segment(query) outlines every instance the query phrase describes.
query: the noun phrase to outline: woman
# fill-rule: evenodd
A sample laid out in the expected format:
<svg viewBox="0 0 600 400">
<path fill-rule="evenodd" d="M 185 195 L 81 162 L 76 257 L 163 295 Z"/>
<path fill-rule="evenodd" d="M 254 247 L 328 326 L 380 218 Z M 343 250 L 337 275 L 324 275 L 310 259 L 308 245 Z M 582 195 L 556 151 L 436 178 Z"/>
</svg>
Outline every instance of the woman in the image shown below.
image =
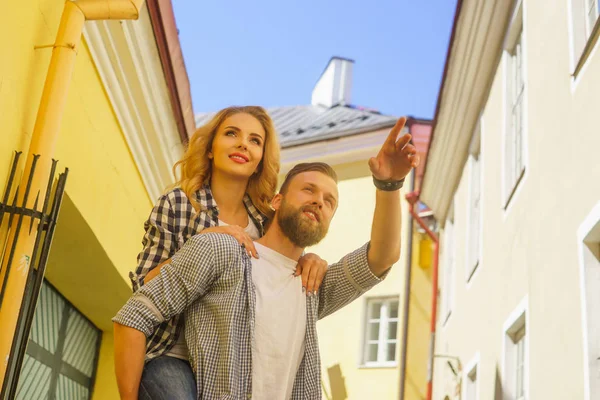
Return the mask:
<svg viewBox="0 0 600 400">
<path fill-rule="evenodd" d="M 168 263 L 170 259 L 190 237 L 198 233 L 219 232 L 232 235 L 244 246 L 252 257 L 259 257 L 252 241 L 263 235 L 266 221 L 272 214 L 270 202 L 275 193 L 279 168 L 279 147 L 274 127 L 271 119 L 262 107 L 249 106 L 227 108 L 219 112 L 205 125 L 199 128 L 192 137 L 183 158 L 174 165 L 174 172 L 179 168 L 182 176 L 175 188 L 163 195 L 153 209 L 145 225 L 146 233 L 143 240 L 144 250 L 138 255 L 138 268 L 130 275 L 134 291 L 157 275 L 162 265 Z M 143 399 L 182 398 L 196 399 L 196 387 L 183 336 L 182 318 L 178 317 L 158 327 L 154 335 L 148 339 L 145 365 L 138 395 Z M 325 273 L 327 263 L 310 253 L 300 260 L 296 275 L 303 274 L 303 286 L 309 294 L 316 291 Z"/>
</svg>

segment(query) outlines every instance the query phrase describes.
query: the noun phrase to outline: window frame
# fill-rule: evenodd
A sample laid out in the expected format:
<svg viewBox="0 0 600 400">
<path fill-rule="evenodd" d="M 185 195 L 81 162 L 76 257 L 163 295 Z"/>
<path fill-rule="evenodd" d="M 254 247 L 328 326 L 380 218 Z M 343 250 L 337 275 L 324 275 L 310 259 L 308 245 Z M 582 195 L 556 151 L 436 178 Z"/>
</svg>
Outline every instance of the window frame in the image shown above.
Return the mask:
<svg viewBox="0 0 600 400">
<path fill-rule="evenodd" d="M 94 324 L 51 284 L 45 278 L 34 316 L 34 321 L 43 321 L 51 319 L 47 314 L 38 318 L 37 314 L 41 306 L 43 291 L 47 291 L 51 294 L 47 301 L 56 305 L 60 304 L 60 322 L 57 333 L 56 342 L 48 341 L 48 335 L 43 326 L 39 328 L 44 330 L 43 339 L 44 343 L 39 343 L 34 340 L 35 333 L 34 331 L 36 322 L 32 326 L 27 338 L 28 342 L 26 356 L 20 374 L 16 397 L 21 398 L 21 389 L 30 395 L 33 386 L 22 386 L 25 382 L 23 373 L 29 367 L 36 368 L 36 374 L 42 366 L 49 371 L 48 398 L 56 398 L 57 390 L 65 389 L 64 384 L 76 384 L 87 390 L 89 400 L 93 397 L 103 332 Z M 75 325 L 87 324 L 88 332 L 84 334 L 90 339 L 89 334 L 97 334 L 95 342 L 88 342 L 94 347 L 91 376 L 88 376 L 76 366 L 71 364 L 66 357 L 74 355 L 69 350 L 67 339 L 73 339 L 71 322 Z M 33 391 L 42 390 L 38 382 Z M 74 314 L 76 320 L 71 319 Z M 81 340 L 78 345 L 84 344 Z M 51 349 L 45 347 L 50 345 Z M 75 359 L 81 361 L 80 357 Z"/>
<path fill-rule="evenodd" d="M 588 288 L 588 278 L 598 277 L 594 269 L 600 267 L 600 200 L 584 219 L 577 231 L 577 236 L 579 259 L 580 296 L 582 315 L 583 362 L 584 390 L 584 400 L 590 400 L 600 395 L 600 380 L 591 366 L 595 364 L 596 368 L 600 371 L 600 349 L 593 348 L 595 333 L 600 327 L 600 319 L 597 315 L 597 292 L 596 287 Z M 590 319 L 595 315 L 595 320 Z"/>
<path fill-rule="evenodd" d="M 530 326 L 529 321 L 528 298 L 527 295 L 510 315 L 503 325 L 504 338 L 503 347 L 503 387 L 508 397 L 518 400 L 526 400 L 530 398 L 529 387 L 529 351 L 530 347 L 529 342 L 530 333 L 529 332 Z M 522 382 L 523 396 L 517 397 L 518 373 L 518 354 L 523 355 L 522 376 Z M 523 352 L 519 353 L 519 349 L 522 344 Z"/>
<path fill-rule="evenodd" d="M 483 177 L 483 168 L 482 145 L 481 131 L 482 121 L 480 120 L 471 141 L 469 150 L 468 165 L 469 182 L 468 186 L 467 207 L 467 225 L 466 256 L 465 279 L 468 287 L 471 282 L 482 261 L 483 225 L 483 186 L 484 182 Z M 476 218 L 477 231 L 473 233 L 473 218 Z M 478 190 L 476 194 L 474 189 L 477 184 Z M 474 215 L 474 209 L 477 209 L 477 215 Z M 475 173 L 475 164 L 477 169 L 477 177 Z M 474 206 L 477 200 L 477 208 Z M 475 245 L 476 251 L 472 250 Z"/>
<path fill-rule="evenodd" d="M 361 349 L 361 360 L 360 367 L 374 368 L 383 367 L 396 367 L 398 363 L 398 330 L 400 319 L 400 304 L 398 296 L 386 296 L 382 297 L 372 297 L 366 298 L 365 304 L 366 308 L 363 329 L 363 337 Z M 369 338 L 370 329 L 370 325 L 375 322 L 379 324 L 378 331 L 378 336 L 376 340 Z M 369 346 L 373 344 L 377 344 L 377 360 L 373 361 L 369 361 Z M 371 312 L 373 304 L 379 304 L 379 318 L 372 318 Z M 394 356 L 393 360 L 387 360 L 388 345 L 394 344 Z M 390 323 L 396 323 L 396 332 L 392 340 L 389 337 Z M 396 308 L 396 317 L 391 317 L 389 312 L 395 302 Z"/>
<path fill-rule="evenodd" d="M 527 96 L 528 92 L 527 71 L 525 16 L 523 1 L 516 1 L 509 27 L 504 41 L 503 66 L 504 75 L 503 79 L 504 107 L 503 119 L 504 123 L 502 143 L 502 199 L 503 209 L 507 212 L 522 184 L 525 178 L 528 164 L 527 139 Z M 515 62 L 519 67 L 520 75 L 514 78 L 514 68 Z M 521 55 L 515 61 L 515 50 Z M 514 96 L 518 85 L 518 95 Z M 515 124 L 515 118 L 520 122 Z"/>
<path fill-rule="evenodd" d="M 453 200 L 446 219 L 443 230 L 442 254 L 443 270 L 442 293 L 441 292 L 442 308 L 442 326 L 446 326 L 451 316 L 454 305 L 455 273 L 456 273 L 456 233 L 454 204 Z"/>
<path fill-rule="evenodd" d="M 465 394 L 465 400 L 476 400 L 480 398 L 479 372 L 480 362 L 480 354 L 478 351 L 473 358 L 468 362 L 463 371 L 463 391 Z M 474 386 L 475 395 L 474 399 L 469 398 L 469 389 L 473 387 Z M 473 375 L 475 375 L 475 379 L 473 379 Z"/>
<path fill-rule="evenodd" d="M 584 70 L 588 60 L 595 49 L 600 35 L 600 0 L 568 0 L 568 6 L 569 26 L 571 54 L 572 88 L 574 90 L 578 80 Z M 589 19 L 590 11 L 594 9 L 596 16 L 594 23 Z"/>
</svg>

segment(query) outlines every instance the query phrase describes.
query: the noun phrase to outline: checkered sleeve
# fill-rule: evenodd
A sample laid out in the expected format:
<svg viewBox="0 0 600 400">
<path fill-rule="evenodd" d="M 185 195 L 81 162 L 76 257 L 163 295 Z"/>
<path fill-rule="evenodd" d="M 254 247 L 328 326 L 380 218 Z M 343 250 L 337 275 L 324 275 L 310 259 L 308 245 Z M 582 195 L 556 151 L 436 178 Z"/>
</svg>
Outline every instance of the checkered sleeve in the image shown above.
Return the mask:
<svg viewBox="0 0 600 400">
<path fill-rule="evenodd" d="M 369 242 L 353 252 L 345 256 L 337 263 L 329 266 L 321 287 L 319 291 L 319 303 L 318 318 L 321 319 L 329 315 L 350 303 L 369 290 L 384 279 L 387 274 L 380 278 L 374 275 L 371 271 L 368 264 L 367 257 L 369 246 Z"/>
<path fill-rule="evenodd" d="M 122 325 L 130 327 L 144 333 L 145 337 L 150 337 L 154 331 L 157 325 L 161 322 L 162 318 L 155 312 L 153 308 L 148 306 L 148 303 L 141 298 L 142 297 L 138 292 L 132 296 L 112 320 L 112 321 Z"/>
<path fill-rule="evenodd" d="M 140 287 L 144 285 L 144 279 L 149 272 L 161 263 L 169 258 L 177 249 L 177 225 L 174 211 L 167 195 L 162 195 L 152 210 L 148 220 L 144 223 L 145 234 L 142 241 L 143 249 L 139 254 L 137 259 L 138 265 L 135 272 L 131 272 L 129 276 L 131 280 L 133 291 L 136 292 Z"/>
<path fill-rule="evenodd" d="M 223 269 L 224 263 L 215 264 L 215 254 L 212 242 L 219 238 L 212 234 L 194 236 L 188 240 L 181 250 L 173 256 L 171 263 L 164 265 L 157 276 L 137 291 L 119 312 L 113 321 L 123 325 L 128 326 L 143 332 L 146 336 L 150 336 L 158 324 L 183 312 L 186 307 L 202 296 L 212 287 L 213 283 Z"/>
</svg>

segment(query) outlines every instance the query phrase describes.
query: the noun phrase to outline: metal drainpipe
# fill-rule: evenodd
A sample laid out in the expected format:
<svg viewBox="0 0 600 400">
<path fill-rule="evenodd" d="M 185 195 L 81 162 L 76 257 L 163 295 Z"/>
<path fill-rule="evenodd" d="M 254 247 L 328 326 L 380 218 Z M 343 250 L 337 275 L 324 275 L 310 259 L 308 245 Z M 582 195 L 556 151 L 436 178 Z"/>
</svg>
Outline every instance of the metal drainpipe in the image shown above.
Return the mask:
<svg viewBox="0 0 600 400">
<path fill-rule="evenodd" d="M 414 224 L 412 214 L 410 214 L 408 226 L 408 251 L 405 276 L 404 297 L 404 303 L 402 329 L 402 340 L 400 374 L 399 400 L 404 400 L 405 396 L 406 367 L 407 363 L 408 330 L 409 324 L 409 316 L 410 294 L 412 272 L 413 234 L 414 236 L 413 228 Z M 412 174 L 411 190 L 414 190 L 416 172 Z"/>
<path fill-rule="evenodd" d="M 137 19 L 143 0 L 79 0 L 65 2 L 55 43 L 46 47 L 53 47 L 52 55 L 46 78 L 27 156 L 25 168 L 20 185 L 18 203 L 23 204 L 25 193 L 32 193 L 26 199 L 26 207 L 33 208 L 36 201 L 45 197 L 47 181 L 66 103 L 68 91 L 83 30 L 85 19 Z M 14 340 L 16 326 L 23 298 L 28 270 L 32 264 L 31 258 L 36 236 L 37 228 L 30 234 L 28 229 L 22 229 L 17 233 L 14 227 L 8 234 L 7 248 L 14 253 L 13 262 L 9 265 L 7 256 L 0 267 L 0 273 L 3 277 L 0 290 L 0 363 L 0 385 L 4 388 L 8 360 Z M 28 179 L 34 164 L 35 172 L 27 191 Z M 34 220 L 29 216 L 25 216 L 22 224 L 27 225 Z M 32 163 L 37 157 L 37 164 Z"/>
<path fill-rule="evenodd" d="M 430 328 L 430 345 L 428 365 L 427 388 L 427 400 L 432 400 L 433 369 L 436 330 L 437 310 L 438 275 L 439 271 L 438 267 L 439 259 L 439 240 L 437 235 L 432 231 L 429 228 L 414 210 L 414 205 L 418 202 L 419 196 L 419 191 L 406 194 L 406 199 L 409 203 L 409 211 L 413 218 L 425 231 L 432 240 L 433 242 L 433 260 L 432 283 L 432 302 Z"/>
</svg>

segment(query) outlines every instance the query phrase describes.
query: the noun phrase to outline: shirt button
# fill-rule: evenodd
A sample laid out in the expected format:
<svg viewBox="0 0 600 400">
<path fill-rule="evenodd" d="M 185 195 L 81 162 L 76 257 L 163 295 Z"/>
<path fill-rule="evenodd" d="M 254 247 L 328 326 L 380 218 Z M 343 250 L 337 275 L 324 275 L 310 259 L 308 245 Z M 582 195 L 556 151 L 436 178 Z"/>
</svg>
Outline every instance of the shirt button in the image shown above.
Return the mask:
<svg viewBox="0 0 600 400">
<path fill-rule="evenodd" d="M 247 398 L 250 399 L 252 398 L 252 394 L 247 394 Z"/>
</svg>

